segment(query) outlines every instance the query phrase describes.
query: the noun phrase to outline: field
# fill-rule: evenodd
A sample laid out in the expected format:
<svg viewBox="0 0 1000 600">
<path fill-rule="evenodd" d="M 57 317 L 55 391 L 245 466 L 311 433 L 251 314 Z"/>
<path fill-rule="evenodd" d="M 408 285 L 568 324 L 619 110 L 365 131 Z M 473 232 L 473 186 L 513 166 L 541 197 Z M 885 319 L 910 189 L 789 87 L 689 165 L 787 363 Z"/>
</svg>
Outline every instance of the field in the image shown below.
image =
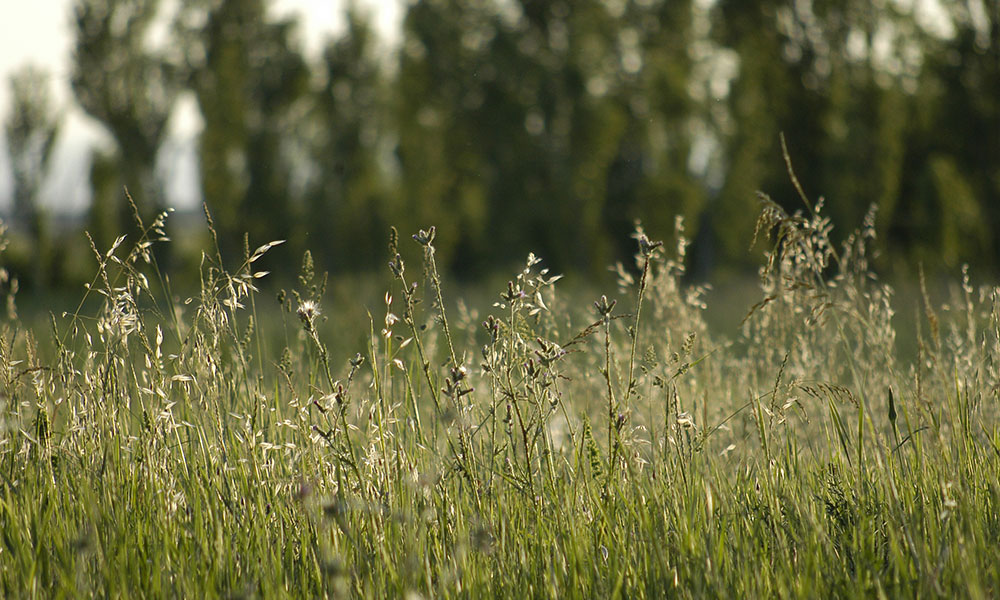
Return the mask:
<svg viewBox="0 0 1000 600">
<path fill-rule="evenodd" d="M 176 298 L 155 266 L 162 222 L 150 224 L 145 237 L 96 251 L 100 265 L 77 311 L 22 323 L 10 293 L 0 331 L 0 596 L 7 598 L 549 597 L 555 598 L 996 597 L 1000 594 L 1000 363 L 1000 288 L 975 289 L 965 275 L 945 306 L 920 297 L 899 302 L 868 266 L 872 219 L 843 244 L 832 244 L 829 224 L 818 208 L 793 216 L 765 199 L 756 230 L 764 255 L 759 288 L 741 325 L 723 337 L 706 326 L 703 288 L 683 286 L 685 238 L 667 247 L 637 231 L 635 264 L 621 267 L 618 286 L 595 298 L 561 294 L 560 279 L 534 257 L 478 311 L 450 296 L 435 263 L 434 229 L 392 237 L 383 295 L 363 319 L 337 318 L 349 310 L 329 304 L 324 279 L 305 257 L 296 287 L 275 295 L 256 291 L 276 276 L 262 271 L 271 243 L 251 252 L 238 270 L 226 271 L 216 253 L 204 256 L 200 294 Z M 901 358 L 896 330 L 917 341 L 913 359 Z"/>
</svg>

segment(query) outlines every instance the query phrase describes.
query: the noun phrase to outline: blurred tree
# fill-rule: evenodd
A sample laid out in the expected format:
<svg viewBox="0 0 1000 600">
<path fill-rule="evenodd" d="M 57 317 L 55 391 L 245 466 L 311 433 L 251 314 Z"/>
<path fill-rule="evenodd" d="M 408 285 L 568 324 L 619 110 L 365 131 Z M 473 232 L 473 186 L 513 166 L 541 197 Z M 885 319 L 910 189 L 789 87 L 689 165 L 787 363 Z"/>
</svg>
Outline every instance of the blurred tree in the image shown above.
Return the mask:
<svg viewBox="0 0 1000 600">
<path fill-rule="evenodd" d="M 692 145 L 707 135 L 709 116 L 705 108 L 705 98 L 696 99 L 691 90 L 695 80 L 693 55 L 706 52 L 704 41 L 698 39 L 694 27 L 693 2 L 672 0 L 628 2 L 617 34 L 616 47 L 620 82 L 614 96 L 628 120 L 610 171 L 603 219 L 621 258 L 635 253 L 635 242 L 630 237 L 636 220 L 641 220 L 651 235 L 662 237 L 673 233 L 675 215 L 685 216 L 689 235 L 697 229 L 705 200 L 705 172 L 696 173 L 691 167 Z"/>
<path fill-rule="evenodd" d="M 71 80 L 76 98 L 85 111 L 107 128 L 116 145 L 114 154 L 117 174 L 147 222 L 164 207 L 162 194 L 155 175 L 156 159 L 176 97 L 180 90 L 180 82 L 176 68 L 162 53 L 149 47 L 150 28 L 157 14 L 159 0 L 75 0 L 74 11 L 75 41 Z M 105 198 L 95 203 L 98 212 L 112 210 L 117 213 L 115 230 L 100 234 L 104 236 L 132 230 L 134 221 L 123 195 L 119 191 L 114 198 Z M 114 238 L 99 237 L 96 241 L 101 248 L 109 246 Z M 106 214 L 94 218 L 105 220 Z M 101 203 L 114 204 L 110 208 Z"/>
<path fill-rule="evenodd" d="M 761 189 L 792 210 L 805 209 L 787 174 L 778 138 L 784 132 L 799 181 L 814 203 L 821 196 L 841 236 L 857 227 L 871 203 L 879 204 L 877 227 L 896 243 L 927 245 L 948 263 L 998 245 L 998 158 L 998 75 L 996 15 L 981 1 L 943 3 L 956 34 L 929 34 L 915 5 L 895 2 L 767 0 L 758 4 L 723 0 L 709 4 L 652 0 L 612 3 L 535 0 L 487 3 L 458 0 L 420 0 L 411 5 L 404 25 L 395 114 L 403 196 L 422 222 L 443 223 L 445 253 L 466 271 L 488 256 L 508 260 L 523 253 L 528 245 L 559 265 L 596 266 L 607 257 L 608 237 L 620 241 L 639 216 L 655 231 L 665 231 L 676 213 L 687 215 L 690 227 L 708 232 L 702 250 L 718 245 L 722 261 L 744 263 L 758 205 L 754 192 Z M 737 75 L 726 86 L 714 72 L 734 55 Z M 697 24 L 706 9 L 712 16 L 712 28 Z"/>
<path fill-rule="evenodd" d="M 346 13 L 347 29 L 340 37 L 328 43 L 323 55 L 322 70 L 322 86 L 315 92 L 313 110 L 305 124 L 305 134 L 314 171 L 307 193 L 307 213 L 306 226 L 313 242 L 314 252 L 327 268 L 350 269 L 370 268 L 383 265 L 386 259 L 384 250 L 390 224 L 387 220 L 387 175 L 378 162 L 378 142 L 386 136 L 384 117 L 385 108 L 381 67 L 376 54 L 375 35 L 367 16 L 351 4 Z"/>
<path fill-rule="evenodd" d="M 587 0 L 580 2 L 521 0 L 519 18 L 501 22 L 489 54 L 497 64 L 496 90 L 489 94 L 484 108 L 490 111 L 497 100 L 511 107 L 507 111 L 516 119 L 490 130 L 496 136 L 489 162 L 503 167 L 490 200 L 491 231 L 520 258 L 529 250 L 536 250 L 558 268 L 578 268 L 593 272 L 603 270 L 612 256 L 604 217 L 613 166 L 629 130 L 629 116 L 618 95 L 624 82 L 622 58 L 619 48 L 622 15 L 603 2 Z"/>
<path fill-rule="evenodd" d="M 913 137 L 914 92 L 927 37 L 917 28 L 913 9 L 882 0 L 817 1 L 812 3 L 774 0 L 758 11 L 738 2 L 720 2 L 716 8 L 716 35 L 739 55 L 740 71 L 727 102 L 733 128 L 724 141 L 728 174 L 718 201 L 716 231 L 730 259 L 742 255 L 750 236 L 740 234 L 755 202 L 752 191 L 760 189 L 795 211 L 805 208 L 790 183 L 777 141 L 779 132 L 785 132 L 796 174 L 813 202 L 823 195 L 827 201 L 824 209 L 833 219 L 836 230 L 845 235 L 860 225 L 862 217 L 872 203 L 880 207 L 877 226 L 885 234 L 901 219 L 912 221 L 912 215 L 899 209 L 903 183 L 910 174 L 909 146 L 920 143 Z"/>
<path fill-rule="evenodd" d="M 904 89 L 915 76 L 917 67 L 912 58 L 920 43 L 911 13 L 891 9 L 885 0 L 841 2 L 826 0 L 815 3 L 809 17 L 802 20 L 803 37 L 808 39 L 816 59 L 813 82 L 821 104 L 817 188 L 815 194 L 826 196 L 828 213 L 843 236 L 858 227 L 871 203 L 878 206 L 876 226 L 883 237 L 896 217 L 900 187 L 904 174 L 904 154 L 909 128 L 908 120 L 912 99 Z"/>
<path fill-rule="evenodd" d="M 967 2 L 942 2 L 953 30 L 950 35 L 924 35 L 924 63 L 918 87 L 914 123 L 914 139 L 907 147 L 907 156 L 912 168 L 901 191 L 911 211 L 917 216 L 924 235 L 913 241 L 933 252 L 937 261 L 953 268 L 964 262 L 974 262 L 979 268 L 1000 267 L 1000 153 L 1000 4 L 973 0 Z"/>
<path fill-rule="evenodd" d="M 88 217 L 87 229 L 99 249 L 107 249 L 122 232 L 122 219 L 126 218 L 122 198 L 124 182 L 122 181 L 117 154 L 96 148 L 91 150 L 89 178 L 92 197 Z M 134 223 L 134 217 L 128 215 L 128 223 Z"/>
<path fill-rule="evenodd" d="M 816 193 L 816 154 L 822 143 L 817 115 L 821 114 L 823 103 L 805 86 L 817 87 L 816 74 L 811 68 L 814 55 L 807 39 L 795 35 L 794 4 L 791 0 L 765 0 L 756 4 L 734 0 L 721 0 L 715 4 L 713 30 L 718 43 L 739 55 L 739 71 L 727 98 L 729 129 L 723 133 L 723 158 L 726 174 L 725 180 L 707 215 L 711 220 L 714 237 L 725 260 L 739 263 L 748 261 L 747 251 L 752 234 L 752 221 L 757 212 L 756 190 L 762 190 L 794 210 L 803 208 L 791 186 L 783 164 L 779 143 L 779 133 L 786 132 L 799 177 L 809 193 Z"/>
<path fill-rule="evenodd" d="M 621 83 L 621 64 L 617 49 L 619 20 L 603 3 L 527 0 L 506 4 L 448 0 L 422 0 L 410 5 L 404 24 L 397 93 L 398 151 L 404 195 L 423 221 L 442 224 L 443 248 L 461 270 L 471 272 L 485 260 L 518 261 L 532 249 L 560 268 L 573 266 L 599 270 L 607 259 L 609 247 L 603 218 L 611 171 L 628 127 L 628 114 L 615 94 Z"/>
<path fill-rule="evenodd" d="M 486 44 L 494 34 L 495 24 L 491 22 L 487 4 L 463 0 L 419 0 L 409 6 L 404 19 L 392 114 L 398 140 L 396 155 L 399 164 L 401 205 L 392 214 L 404 232 L 435 224 L 439 233 L 436 242 L 441 263 L 447 266 L 459 261 L 467 269 L 481 257 L 479 250 L 486 233 L 488 190 L 492 175 L 484 158 L 486 141 L 482 139 L 496 123 L 477 123 L 477 113 L 484 101 L 484 87 L 501 69 L 497 66 L 490 66 L 486 56 Z"/>
<path fill-rule="evenodd" d="M 266 0 L 188 0 L 179 13 L 176 28 L 184 42 L 191 86 L 194 90 L 204 122 L 199 149 L 203 195 L 213 215 L 224 256 L 232 260 L 242 259 L 244 234 L 248 232 L 252 245 L 276 239 L 301 240 L 301 236 L 293 235 L 302 214 L 302 206 L 295 201 L 294 182 L 296 166 L 290 156 L 299 102 L 308 92 L 309 71 L 305 60 L 294 46 L 295 20 L 271 20 Z M 286 245 L 279 254 L 298 250 Z"/>
<path fill-rule="evenodd" d="M 787 176 L 778 135 L 784 131 L 798 176 L 810 198 L 827 197 L 825 209 L 843 235 L 857 226 L 871 202 L 880 204 L 878 227 L 894 245 L 952 262 L 1000 255 L 1000 68 L 997 15 L 985 0 L 942 0 L 948 26 L 933 32 L 920 21 L 916 4 L 889 0 L 764 0 L 760 2 L 673 0 L 413 0 L 407 6 L 394 68 L 382 70 L 369 20 L 350 4 L 345 33 L 329 42 L 314 75 L 295 45 L 295 21 L 270 18 L 267 0 L 183 0 L 174 29 L 205 124 L 199 143 L 202 185 L 227 258 L 241 258 L 244 231 L 257 243 L 277 238 L 302 240 L 305 232 L 328 268 L 355 268 L 379 263 L 388 223 L 406 231 L 437 224 L 439 262 L 467 275 L 536 251 L 554 267 L 600 270 L 609 261 L 633 253 L 627 234 L 639 217 L 654 236 L 668 236 L 675 214 L 684 214 L 703 254 L 717 247 L 720 261 L 745 265 L 759 189 L 793 210 L 804 208 Z M 114 209 L 121 183 L 136 187 L 135 174 L 150 173 L 177 84 L 168 60 L 144 47 L 156 0 L 77 0 L 78 35 L 74 87 L 86 107 L 111 129 L 118 151 L 93 162 L 94 220 Z M 96 229 L 112 237 L 118 228 L 106 223 Z M 286 255 L 302 250 L 286 244 Z"/>
<path fill-rule="evenodd" d="M 5 123 L 5 136 L 11 161 L 13 180 L 13 204 L 12 209 L 13 225 L 27 234 L 31 246 L 30 273 L 20 273 L 20 281 L 39 287 L 47 285 L 51 250 L 46 219 L 43 210 L 38 204 L 38 195 L 45 176 L 49 170 L 49 163 L 60 126 L 60 118 L 51 102 L 48 74 L 34 67 L 26 66 L 14 72 L 9 79 L 12 102 L 11 110 Z"/>
</svg>

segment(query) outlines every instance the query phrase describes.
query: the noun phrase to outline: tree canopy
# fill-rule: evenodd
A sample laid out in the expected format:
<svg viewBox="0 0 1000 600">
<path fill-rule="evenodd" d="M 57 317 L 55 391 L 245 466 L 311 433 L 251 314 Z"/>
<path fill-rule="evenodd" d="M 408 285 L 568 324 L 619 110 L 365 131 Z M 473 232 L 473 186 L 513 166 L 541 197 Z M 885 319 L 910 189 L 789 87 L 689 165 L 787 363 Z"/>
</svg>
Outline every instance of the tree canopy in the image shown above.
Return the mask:
<svg viewBox="0 0 1000 600">
<path fill-rule="evenodd" d="M 349 2 L 342 30 L 329 38 L 318 58 L 303 52 L 295 17 L 274 17 L 266 0 L 184 0 L 175 16 L 163 17 L 157 0 L 77 0 L 74 11 L 76 39 L 72 80 L 77 102 L 110 131 L 116 151 L 93 161 L 93 222 L 110 231 L 124 224 L 105 216 L 125 185 L 144 212 L 162 207 L 162 192 L 152 172 L 173 106 L 184 89 L 194 93 L 204 124 L 198 143 L 201 188 L 226 252 L 240 257 L 245 232 L 253 244 L 287 237 L 289 252 L 311 248 L 326 269 L 359 269 L 381 264 L 388 225 L 407 230 L 437 224 L 439 261 L 459 274 L 471 276 L 535 251 L 559 268 L 595 271 L 631 253 L 627 237 L 638 218 L 659 236 L 670 235 L 676 215 L 684 216 L 702 274 L 722 265 L 745 265 L 759 189 L 790 209 L 803 208 L 789 176 L 779 140 L 783 133 L 799 181 L 842 232 L 854 229 L 874 203 L 887 267 L 915 261 L 949 269 L 972 259 L 985 268 L 1000 268 L 1000 17 L 1000 9 L 982 0 L 942 0 L 930 16 L 915 2 L 822 1 L 566 0 L 416 0 L 407 4 L 397 40 L 378 40 L 369 13 Z M 168 52 L 148 44 L 150 26 L 156 19 L 173 18 Z"/>
</svg>

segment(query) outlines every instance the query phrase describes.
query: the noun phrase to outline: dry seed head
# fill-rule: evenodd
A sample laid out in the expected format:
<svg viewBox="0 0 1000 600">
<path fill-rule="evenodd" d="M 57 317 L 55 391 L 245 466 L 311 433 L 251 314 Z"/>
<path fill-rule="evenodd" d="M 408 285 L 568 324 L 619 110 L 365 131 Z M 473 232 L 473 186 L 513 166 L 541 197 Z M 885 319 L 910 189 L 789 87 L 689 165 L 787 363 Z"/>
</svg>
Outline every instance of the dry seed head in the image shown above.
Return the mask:
<svg viewBox="0 0 1000 600">
<path fill-rule="evenodd" d="M 603 317 L 607 319 L 610 315 L 618 300 L 613 300 L 609 301 L 606 296 L 602 295 L 600 299 L 594 302 L 594 305 L 598 313 Z"/>
<path fill-rule="evenodd" d="M 428 230 L 419 230 L 418 233 L 413 235 L 413 239 L 423 246 L 428 247 L 432 243 L 437 229 L 432 225 Z"/>
</svg>

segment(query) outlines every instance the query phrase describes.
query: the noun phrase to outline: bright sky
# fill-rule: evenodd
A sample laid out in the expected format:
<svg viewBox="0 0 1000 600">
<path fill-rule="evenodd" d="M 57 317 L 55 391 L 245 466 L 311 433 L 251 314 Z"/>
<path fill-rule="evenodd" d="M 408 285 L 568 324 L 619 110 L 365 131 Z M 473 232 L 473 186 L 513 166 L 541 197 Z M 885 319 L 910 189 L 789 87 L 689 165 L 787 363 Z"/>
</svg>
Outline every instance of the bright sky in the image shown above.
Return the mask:
<svg viewBox="0 0 1000 600">
<path fill-rule="evenodd" d="M 26 63 L 41 67 L 53 75 L 53 92 L 59 106 L 66 108 L 66 117 L 53 160 L 57 168 L 42 192 L 42 204 L 77 210 L 83 209 L 89 200 L 88 148 L 107 139 L 100 127 L 72 104 L 69 78 L 72 41 L 70 28 L 73 0 L 32 0 L 24 3 L 7 0 L 0 23 L 0 120 L 6 119 L 10 104 L 8 79 L 11 73 Z M 161 167 L 168 182 L 168 199 L 180 205 L 191 204 L 198 198 L 192 140 L 198 126 L 193 100 L 188 98 L 174 115 L 173 138 L 164 149 Z M 276 15 L 298 14 L 300 18 L 300 34 L 307 55 L 316 59 L 327 36 L 343 29 L 343 0 L 272 0 L 272 11 Z M 402 14 L 400 0 L 364 0 L 360 3 L 374 12 L 377 28 L 384 38 L 394 39 Z M 9 206 L 11 192 L 10 169 L 5 144 L 0 144 L 0 213 Z M 164 12 L 170 12 L 175 2 L 164 0 Z"/>
</svg>

